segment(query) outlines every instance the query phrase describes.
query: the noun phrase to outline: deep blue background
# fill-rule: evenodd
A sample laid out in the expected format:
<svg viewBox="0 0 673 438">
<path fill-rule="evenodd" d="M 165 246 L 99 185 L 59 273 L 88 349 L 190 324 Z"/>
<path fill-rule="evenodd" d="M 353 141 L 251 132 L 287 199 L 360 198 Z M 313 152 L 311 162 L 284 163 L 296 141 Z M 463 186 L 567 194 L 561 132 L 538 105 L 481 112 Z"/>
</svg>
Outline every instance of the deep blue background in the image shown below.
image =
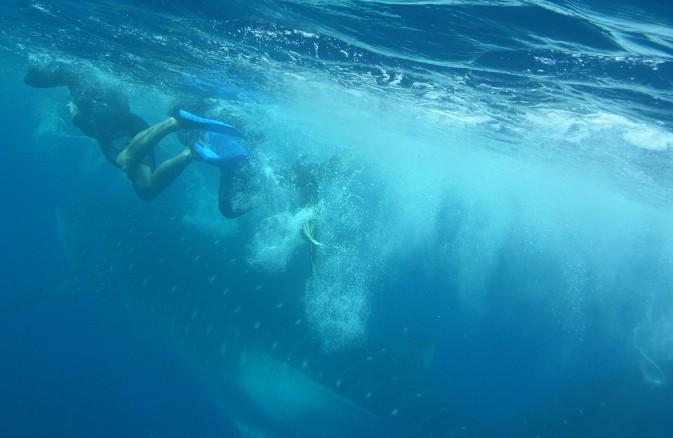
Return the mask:
<svg viewBox="0 0 673 438">
<path fill-rule="evenodd" d="M 235 428 L 204 390 L 170 353 L 144 333 L 142 327 L 130 320 L 119 299 L 119 291 L 100 290 L 100 285 L 91 284 L 90 290 L 71 290 L 63 283 L 68 275 L 68 268 L 59 241 L 54 209 L 57 203 L 68 202 L 68 188 L 77 188 L 76 164 L 65 159 L 55 167 L 48 160 L 36 159 L 31 145 L 35 128 L 34 103 L 21 85 L 20 67 L 3 75 L 15 85 L 0 89 L 2 102 L 15 102 L 14 107 L 0 110 L 3 125 L 8 127 L 2 141 L 3 156 L 0 162 L 0 194 L 3 207 L 0 217 L 0 379 L 0 436 L 61 436 L 65 437 L 118 436 L 239 436 Z"/>
<path fill-rule="evenodd" d="M 394 5 L 316 2 L 233 2 L 232 8 L 221 8 L 222 2 L 155 1 L 143 3 L 186 18 L 217 17 L 210 38 L 140 9 L 131 14 L 82 2 L 60 11 L 57 20 L 22 0 L 15 19 L 26 28 L 8 37 L 14 13 L 4 14 L 0 46 L 25 53 L 16 43 L 30 41 L 35 48 L 94 61 L 154 86 L 178 70 L 227 62 L 214 36 L 234 37 L 231 53 L 262 54 L 289 65 L 288 48 L 304 56 L 299 62 L 324 74 L 332 61 L 349 73 L 370 72 L 378 85 L 387 83 L 378 66 L 405 74 L 398 90 L 414 92 L 413 81 L 430 77 L 450 96 L 457 92 L 498 111 L 508 127 L 516 122 L 516 113 L 536 103 L 569 108 L 586 105 L 593 110 L 605 109 L 671 128 L 671 50 L 634 31 L 630 37 L 662 52 L 657 56 L 625 51 L 590 18 L 553 13 L 541 5 L 521 8 L 431 5 Z M 0 279 L 1 416 L 5 435 L 119 436 L 235 434 L 221 412 L 172 355 L 153 343 L 113 297 L 121 292 L 95 283 L 76 291 L 68 288 L 69 268 L 58 237 L 57 205 L 79 205 L 83 212 L 97 210 L 99 201 L 113 207 L 126 187 L 114 184 L 83 186 L 77 144 L 51 161 L 34 153 L 53 150 L 48 142 L 35 145 L 36 109 L 44 95 L 20 85 L 24 59 L 11 58 L 0 69 L 16 68 L 2 76 L 7 85 L 0 88 L 2 127 L 0 170 Z M 521 436 L 533 431 L 548 436 L 670 436 L 671 388 L 646 385 L 635 362 L 614 360 L 623 356 L 595 337 L 577 354 L 584 359 L 564 375 L 539 378 L 550 365 L 544 353 L 556 349 L 557 330 L 542 330 L 534 300 L 521 307 L 506 294 L 493 297 L 502 313 L 463 337 L 469 316 L 436 320 L 435 307 L 452 305 L 452 283 L 441 273 L 423 267 L 422 254 L 399 261 L 398 276 L 390 279 L 390 292 L 372 307 L 387 310 L 372 317 L 371 330 L 383 339 L 405 324 L 418 331 L 422 344 L 438 333 L 444 343 L 435 356 L 443 390 L 457 399 L 457 408 L 479 413 L 483 418 L 499 418 L 532 399 L 537 401 L 530 409 L 497 426 L 498 435 Z M 654 18 L 664 25 L 671 20 L 670 7 L 660 5 L 644 11 L 629 3 L 591 2 L 592 9 L 639 23 Z M 670 186 L 670 154 L 649 155 L 630 148 L 623 159 L 648 175 L 660 167 L 662 186 Z M 257 36 L 286 26 L 321 33 L 319 59 L 312 39 L 293 33 L 283 38 Z M 521 278 L 506 270 L 494 276 L 493 291 L 517 289 Z M 83 18 L 98 14 L 112 24 L 131 23 L 129 31 L 112 35 L 99 22 Z M 415 293 L 420 288 L 446 293 L 441 301 L 421 302 Z M 139 38 L 134 28 L 165 36 L 175 44 L 164 45 L 164 39 Z M 550 49 L 539 43 L 538 37 L 568 44 Z M 343 57 L 340 50 L 362 54 L 359 64 Z M 348 86 L 358 87 L 361 76 L 339 78 Z M 103 182 L 116 171 L 107 165 L 97 177 Z M 583 5 L 559 1 L 557 6 L 579 8 Z M 237 33 L 249 25 L 262 33 Z M 57 10 L 59 2 L 43 2 L 45 7 Z M 539 57 L 551 58 L 553 64 L 540 63 Z M 589 325 L 600 315 L 588 314 Z M 82 25 L 88 38 L 79 38 Z M 634 309 L 625 308 L 622 320 Z M 634 297 L 639 292 L 634 278 Z M 595 156 L 604 157 L 598 146 Z"/>
<path fill-rule="evenodd" d="M 238 436 L 237 431 L 203 390 L 179 364 L 175 359 L 143 336 L 141 331 L 124 316 L 123 309 L 114 302 L 78 297 L 41 298 L 29 308 L 16 311 L 11 315 L 3 314 L 0 335 L 2 350 L 0 410 L 0 434 L 4 436 L 52 436 L 75 437 L 102 436 Z"/>
</svg>

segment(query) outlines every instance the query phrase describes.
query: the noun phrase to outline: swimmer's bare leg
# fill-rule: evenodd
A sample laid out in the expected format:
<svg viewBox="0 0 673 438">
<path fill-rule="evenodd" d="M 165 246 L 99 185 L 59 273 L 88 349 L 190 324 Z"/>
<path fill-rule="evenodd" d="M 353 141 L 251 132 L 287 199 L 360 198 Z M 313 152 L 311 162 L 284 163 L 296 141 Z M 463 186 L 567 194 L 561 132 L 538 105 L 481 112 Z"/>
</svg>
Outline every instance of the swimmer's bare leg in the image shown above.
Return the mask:
<svg viewBox="0 0 673 438">
<path fill-rule="evenodd" d="M 126 148 L 121 151 L 117 157 L 116 162 L 127 174 L 132 183 L 137 194 L 142 200 L 152 200 L 177 178 L 193 159 L 191 151 L 187 148 L 174 157 L 163 162 L 153 171 L 150 167 L 142 163 L 142 159 L 149 154 L 164 137 L 182 128 L 179 123 L 173 116 L 137 134 Z"/>
<path fill-rule="evenodd" d="M 176 179 L 189 164 L 194 160 L 191 152 L 187 147 L 184 150 L 174 157 L 163 162 L 153 171 L 151 178 L 151 191 L 157 194 L 164 190 L 168 186 Z"/>
<path fill-rule="evenodd" d="M 142 158 L 152 151 L 157 144 L 165 137 L 169 134 L 177 131 L 181 128 L 179 123 L 174 117 L 170 117 L 164 121 L 144 130 L 136 135 L 131 141 L 128 146 L 119 153 L 115 161 L 119 167 L 128 172 L 130 166 L 141 161 Z"/>
<path fill-rule="evenodd" d="M 146 201 L 151 201 L 173 182 L 191 162 L 193 158 L 190 150 L 186 148 L 174 157 L 163 162 L 153 171 L 151 167 L 143 163 L 135 164 L 131 164 L 129 168 L 126 172 L 133 185 L 136 194 L 142 199 Z"/>
</svg>

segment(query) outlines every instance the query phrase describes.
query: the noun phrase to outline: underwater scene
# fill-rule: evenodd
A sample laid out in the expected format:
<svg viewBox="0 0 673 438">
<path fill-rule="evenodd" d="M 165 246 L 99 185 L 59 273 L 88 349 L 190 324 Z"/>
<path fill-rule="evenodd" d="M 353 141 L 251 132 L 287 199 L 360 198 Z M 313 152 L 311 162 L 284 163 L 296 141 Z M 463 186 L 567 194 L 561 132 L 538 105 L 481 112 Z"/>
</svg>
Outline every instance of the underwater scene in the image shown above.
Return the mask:
<svg viewBox="0 0 673 438">
<path fill-rule="evenodd" d="M 0 4 L 1 233 L 0 346 L 0 437 L 673 437 L 673 3 L 618 0 L 3 0 Z"/>
</svg>

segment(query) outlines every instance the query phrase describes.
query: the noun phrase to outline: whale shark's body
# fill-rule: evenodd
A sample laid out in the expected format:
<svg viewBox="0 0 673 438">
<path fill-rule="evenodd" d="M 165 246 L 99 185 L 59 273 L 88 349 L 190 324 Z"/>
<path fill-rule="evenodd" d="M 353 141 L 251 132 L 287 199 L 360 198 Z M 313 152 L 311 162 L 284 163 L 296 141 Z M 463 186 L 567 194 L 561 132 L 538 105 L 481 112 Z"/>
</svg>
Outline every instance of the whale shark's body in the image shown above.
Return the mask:
<svg viewBox="0 0 673 438">
<path fill-rule="evenodd" d="M 99 257 L 95 265 L 104 266 L 104 276 L 122 296 L 129 313 L 154 334 L 154 338 L 172 348 L 223 409 L 223 413 L 235 422 L 244 436 L 301 437 L 386 436 L 442 436 L 448 426 L 460 432 L 461 422 L 449 421 L 447 409 L 424 376 L 419 374 L 418 362 L 426 359 L 411 352 L 407 355 L 394 345 L 367 339 L 336 351 L 325 351 L 318 335 L 307 322 L 303 297 L 304 283 L 311 272 L 307 247 L 299 252 L 285 273 L 263 273 L 250 268 L 241 256 L 245 251 L 246 241 L 230 237 L 217 239 L 202 230 L 191 229 L 176 219 L 146 217 L 125 223 L 98 221 L 99 230 L 88 230 L 105 237 L 94 240 L 79 237 L 76 241 L 77 249 L 69 248 L 68 253 Z M 78 234 L 76 230 L 64 230 L 63 236 Z M 67 227 L 68 219 L 63 216 L 60 226 Z"/>
</svg>

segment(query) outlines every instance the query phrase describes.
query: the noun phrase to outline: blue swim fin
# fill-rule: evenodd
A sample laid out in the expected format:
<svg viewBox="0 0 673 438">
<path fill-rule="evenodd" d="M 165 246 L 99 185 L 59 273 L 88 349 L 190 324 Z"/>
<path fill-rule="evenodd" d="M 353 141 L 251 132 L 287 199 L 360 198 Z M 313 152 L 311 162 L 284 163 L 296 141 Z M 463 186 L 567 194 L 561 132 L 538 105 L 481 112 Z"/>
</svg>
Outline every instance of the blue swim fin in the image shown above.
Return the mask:
<svg viewBox="0 0 673 438">
<path fill-rule="evenodd" d="M 198 158 L 206 162 L 223 167 L 236 167 L 246 162 L 248 158 L 248 150 L 242 145 L 238 141 L 235 137 L 225 134 L 209 131 L 202 135 L 191 147 L 192 150 Z"/>
<path fill-rule="evenodd" d="M 210 119 L 198 116 L 182 109 L 178 109 L 174 115 L 183 126 L 189 129 L 198 129 L 220 133 L 239 138 L 244 137 L 243 133 L 233 126 L 218 120 Z"/>
</svg>

